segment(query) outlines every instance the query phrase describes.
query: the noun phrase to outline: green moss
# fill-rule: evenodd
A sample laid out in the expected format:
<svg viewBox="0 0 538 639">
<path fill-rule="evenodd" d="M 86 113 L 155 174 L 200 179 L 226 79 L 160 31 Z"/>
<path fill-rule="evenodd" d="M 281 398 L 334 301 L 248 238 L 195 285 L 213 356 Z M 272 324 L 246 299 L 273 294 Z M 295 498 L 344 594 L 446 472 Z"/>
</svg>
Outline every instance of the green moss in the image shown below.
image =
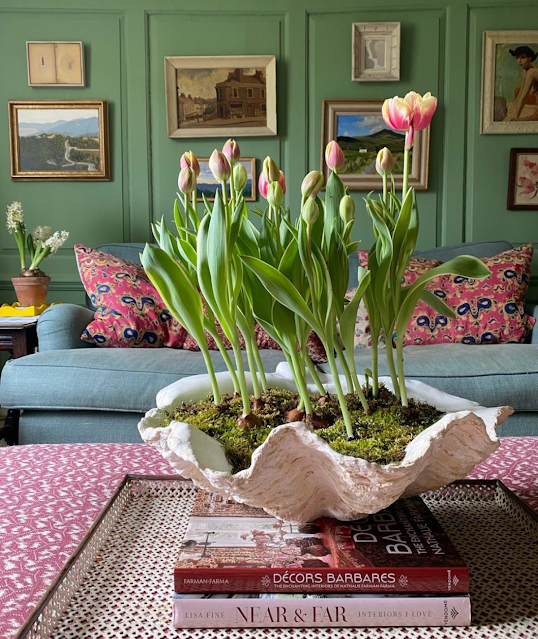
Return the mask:
<svg viewBox="0 0 538 639">
<path fill-rule="evenodd" d="M 437 421 L 442 414 L 431 406 L 410 400 L 407 408 L 402 407 L 395 396 L 382 386 L 378 398 L 369 400 L 371 414 L 367 415 L 355 395 L 348 395 L 346 399 L 354 429 L 355 438 L 349 442 L 336 397 L 322 398 L 322 405 L 318 394 L 311 397 L 316 417 L 315 432 L 339 453 L 382 464 L 401 462 L 405 454 L 405 448 L 420 432 Z M 286 422 L 285 412 L 298 407 L 299 395 L 290 391 L 275 389 L 262 394 L 262 406 L 254 412 L 260 423 L 260 427 L 238 428 L 237 421 L 242 412 L 242 401 L 225 395 L 220 406 L 214 406 L 211 396 L 203 401 L 176 409 L 167 419 L 190 423 L 222 443 L 234 473 L 250 466 L 252 452 L 265 441 L 272 429 Z"/>
</svg>

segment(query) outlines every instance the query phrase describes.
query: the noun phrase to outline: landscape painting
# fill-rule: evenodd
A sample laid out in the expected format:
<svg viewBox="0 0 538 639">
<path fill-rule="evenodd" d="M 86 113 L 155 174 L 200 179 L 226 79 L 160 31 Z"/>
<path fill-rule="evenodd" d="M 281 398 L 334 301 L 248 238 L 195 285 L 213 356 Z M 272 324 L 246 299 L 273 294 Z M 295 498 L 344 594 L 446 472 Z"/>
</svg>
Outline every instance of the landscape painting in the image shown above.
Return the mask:
<svg viewBox="0 0 538 639">
<path fill-rule="evenodd" d="M 200 166 L 200 173 L 197 179 L 197 196 L 198 201 L 203 201 L 203 195 L 210 201 L 214 201 L 216 190 L 221 188 L 220 184 L 214 177 L 209 168 L 209 158 L 198 158 Z M 256 181 L 255 158 L 243 158 L 238 162 L 243 165 L 247 172 L 248 179 L 243 194 L 245 201 L 256 201 Z"/>
<path fill-rule="evenodd" d="M 276 103 L 275 56 L 231 56 L 227 57 L 165 57 L 165 69 L 168 127 L 168 137 L 203 137 L 214 136 L 267 135 L 276 134 Z"/>
<path fill-rule="evenodd" d="M 109 180 L 107 102 L 101 100 L 89 101 L 9 101 L 12 179 Z"/>
<path fill-rule="evenodd" d="M 339 101 L 325 100 L 323 106 L 322 156 L 327 143 L 332 140 L 336 140 L 343 150 L 346 161 L 346 165 L 340 176 L 347 187 L 352 190 L 369 190 L 382 189 L 382 178 L 376 172 L 375 165 L 377 153 L 386 146 L 392 153 L 395 159 L 394 176 L 397 187 L 401 185 L 402 180 L 404 156 L 404 133 L 395 131 L 386 125 L 381 114 L 382 100 L 343 100 Z M 427 165 L 429 130 L 416 132 L 410 160 L 411 168 L 409 184 L 417 189 L 427 189 Z M 328 170 L 324 164 L 325 177 L 328 178 Z"/>
</svg>

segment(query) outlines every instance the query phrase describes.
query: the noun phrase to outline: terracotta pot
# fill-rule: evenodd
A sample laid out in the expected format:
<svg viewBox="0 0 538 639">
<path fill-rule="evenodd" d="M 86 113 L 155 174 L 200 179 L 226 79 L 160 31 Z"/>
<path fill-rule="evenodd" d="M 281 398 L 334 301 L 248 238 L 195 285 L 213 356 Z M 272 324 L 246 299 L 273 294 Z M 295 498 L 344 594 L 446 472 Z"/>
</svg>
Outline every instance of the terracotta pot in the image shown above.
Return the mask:
<svg viewBox="0 0 538 639">
<path fill-rule="evenodd" d="M 50 280 L 50 276 L 21 276 L 12 278 L 12 282 L 17 296 L 17 299 L 21 307 L 34 306 L 40 306 L 46 303 L 46 299 Z"/>
</svg>

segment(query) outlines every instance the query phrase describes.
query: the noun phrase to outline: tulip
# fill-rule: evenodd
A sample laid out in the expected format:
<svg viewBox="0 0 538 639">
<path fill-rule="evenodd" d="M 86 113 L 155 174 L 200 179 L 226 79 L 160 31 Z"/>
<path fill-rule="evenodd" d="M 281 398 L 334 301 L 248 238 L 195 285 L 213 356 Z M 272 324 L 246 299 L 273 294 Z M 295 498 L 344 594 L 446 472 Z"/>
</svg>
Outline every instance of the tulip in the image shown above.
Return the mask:
<svg viewBox="0 0 538 639">
<path fill-rule="evenodd" d="M 266 176 L 263 170 L 260 174 L 258 182 L 258 189 L 263 198 L 267 198 L 267 194 L 269 185 L 269 183 Z"/>
<path fill-rule="evenodd" d="M 307 225 L 313 225 L 316 221 L 319 215 L 319 208 L 317 203 L 314 198 L 307 198 L 302 208 L 301 213 L 303 219 Z"/>
<path fill-rule="evenodd" d="M 220 182 L 226 182 L 230 177 L 231 169 L 227 159 L 224 154 L 218 151 L 219 150 L 214 150 L 209 160 L 208 164 L 211 171 L 216 180 Z"/>
<path fill-rule="evenodd" d="M 412 92 L 414 94 L 415 104 L 415 111 L 412 124 L 415 130 L 419 131 L 424 129 L 429 125 L 437 107 L 437 99 L 429 92 L 422 96 L 420 94 Z"/>
<path fill-rule="evenodd" d="M 266 197 L 267 200 L 270 205 L 277 208 L 281 206 L 284 197 L 284 193 L 282 187 L 279 182 L 275 181 L 269 184 Z"/>
<path fill-rule="evenodd" d="M 407 149 L 411 149 L 413 145 L 414 141 L 414 132 L 415 130 L 413 126 L 410 126 L 409 130 L 406 132 L 405 137 L 404 148 Z"/>
<path fill-rule="evenodd" d="M 396 97 L 384 101 L 382 108 L 382 115 L 386 124 L 394 130 L 401 131 L 407 131 L 411 125 L 415 109 L 414 102 L 414 98 L 407 99 Z"/>
<path fill-rule="evenodd" d="M 188 167 L 186 167 L 181 169 L 178 178 L 178 187 L 181 192 L 187 194 L 193 192 L 196 188 L 197 183 L 196 180 L 196 176 L 194 170 Z"/>
<path fill-rule="evenodd" d="M 222 152 L 226 157 L 232 167 L 236 164 L 240 157 L 240 151 L 239 146 L 236 141 L 232 139 L 228 139 L 223 147 Z"/>
<path fill-rule="evenodd" d="M 234 187 L 236 191 L 242 191 L 245 187 L 247 183 L 248 179 L 248 174 L 246 169 L 243 164 L 237 163 L 233 168 L 233 173 Z"/>
<path fill-rule="evenodd" d="M 198 160 L 196 156 L 192 151 L 188 151 L 181 156 L 180 163 L 181 168 L 191 168 L 194 172 L 196 177 L 198 177 L 200 173 L 200 168 Z"/>
<path fill-rule="evenodd" d="M 337 173 L 341 172 L 345 166 L 345 157 L 343 152 L 340 146 L 336 141 L 332 140 L 328 144 L 325 151 L 325 161 L 328 167 L 332 170 Z"/>
<path fill-rule="evenodd" d="M 280 169 L 276 163 L 271 157 L 267 156 L 263 163 L 263 171 L 265 174 L 268 182 L 272 182 L 279 181 L 280 175 Z"/>
<path fill-rule="evenodd" d="M 282 189 L 284 195 L 286 192 L 286 182 L 285 177 L 282 171 L 280 170 L 279 172 L 279 176 L 278 181 Z"/>
<path fill-rule="evenodd" d="M 355 203 L 350 195 L 346 195 L 340 200 L 339 211 L 340 215 L 345 224 L 354 220 L 355 216 Z"/>
<path fill-rule="evenodd" d="M 390 150 L 386 146 L 378 152 L 376 160 L 376 170 L 379 175 L 384 175 L 391 174 L 395 164 L 395 160 L 393 155 Z"/>
<path fill-rule="evenodd" d="M 301 191 L 303 198 L 315 198 L 323 186 L 324 182 L 324 177 L 319 171 L 313 170 L 306 175 L 301 185 Z"/>
</svg>

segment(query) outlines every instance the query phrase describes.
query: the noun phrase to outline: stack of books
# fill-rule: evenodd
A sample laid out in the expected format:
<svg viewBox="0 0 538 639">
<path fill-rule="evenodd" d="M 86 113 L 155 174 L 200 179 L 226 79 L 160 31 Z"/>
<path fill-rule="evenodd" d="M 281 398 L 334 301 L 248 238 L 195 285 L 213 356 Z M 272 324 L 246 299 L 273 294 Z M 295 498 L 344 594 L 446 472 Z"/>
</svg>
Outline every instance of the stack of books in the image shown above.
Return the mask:
<svg viewBox="0 0 538 639">
<path fill-rule="evenodd" d="M 174 572 L 173 626 L 179 628 L 209 628 L 419 626 L 462 626 L 471 624 L 468 568 L 437 520 L 420 497 L 401 499 L 385 510 L 353 522 L 341 522 L 326 518 L 301 526 L 289 524 L 269 516 L 262 510 L 243 505 L 206 491 L 198 492 Z"/>
</svg>

